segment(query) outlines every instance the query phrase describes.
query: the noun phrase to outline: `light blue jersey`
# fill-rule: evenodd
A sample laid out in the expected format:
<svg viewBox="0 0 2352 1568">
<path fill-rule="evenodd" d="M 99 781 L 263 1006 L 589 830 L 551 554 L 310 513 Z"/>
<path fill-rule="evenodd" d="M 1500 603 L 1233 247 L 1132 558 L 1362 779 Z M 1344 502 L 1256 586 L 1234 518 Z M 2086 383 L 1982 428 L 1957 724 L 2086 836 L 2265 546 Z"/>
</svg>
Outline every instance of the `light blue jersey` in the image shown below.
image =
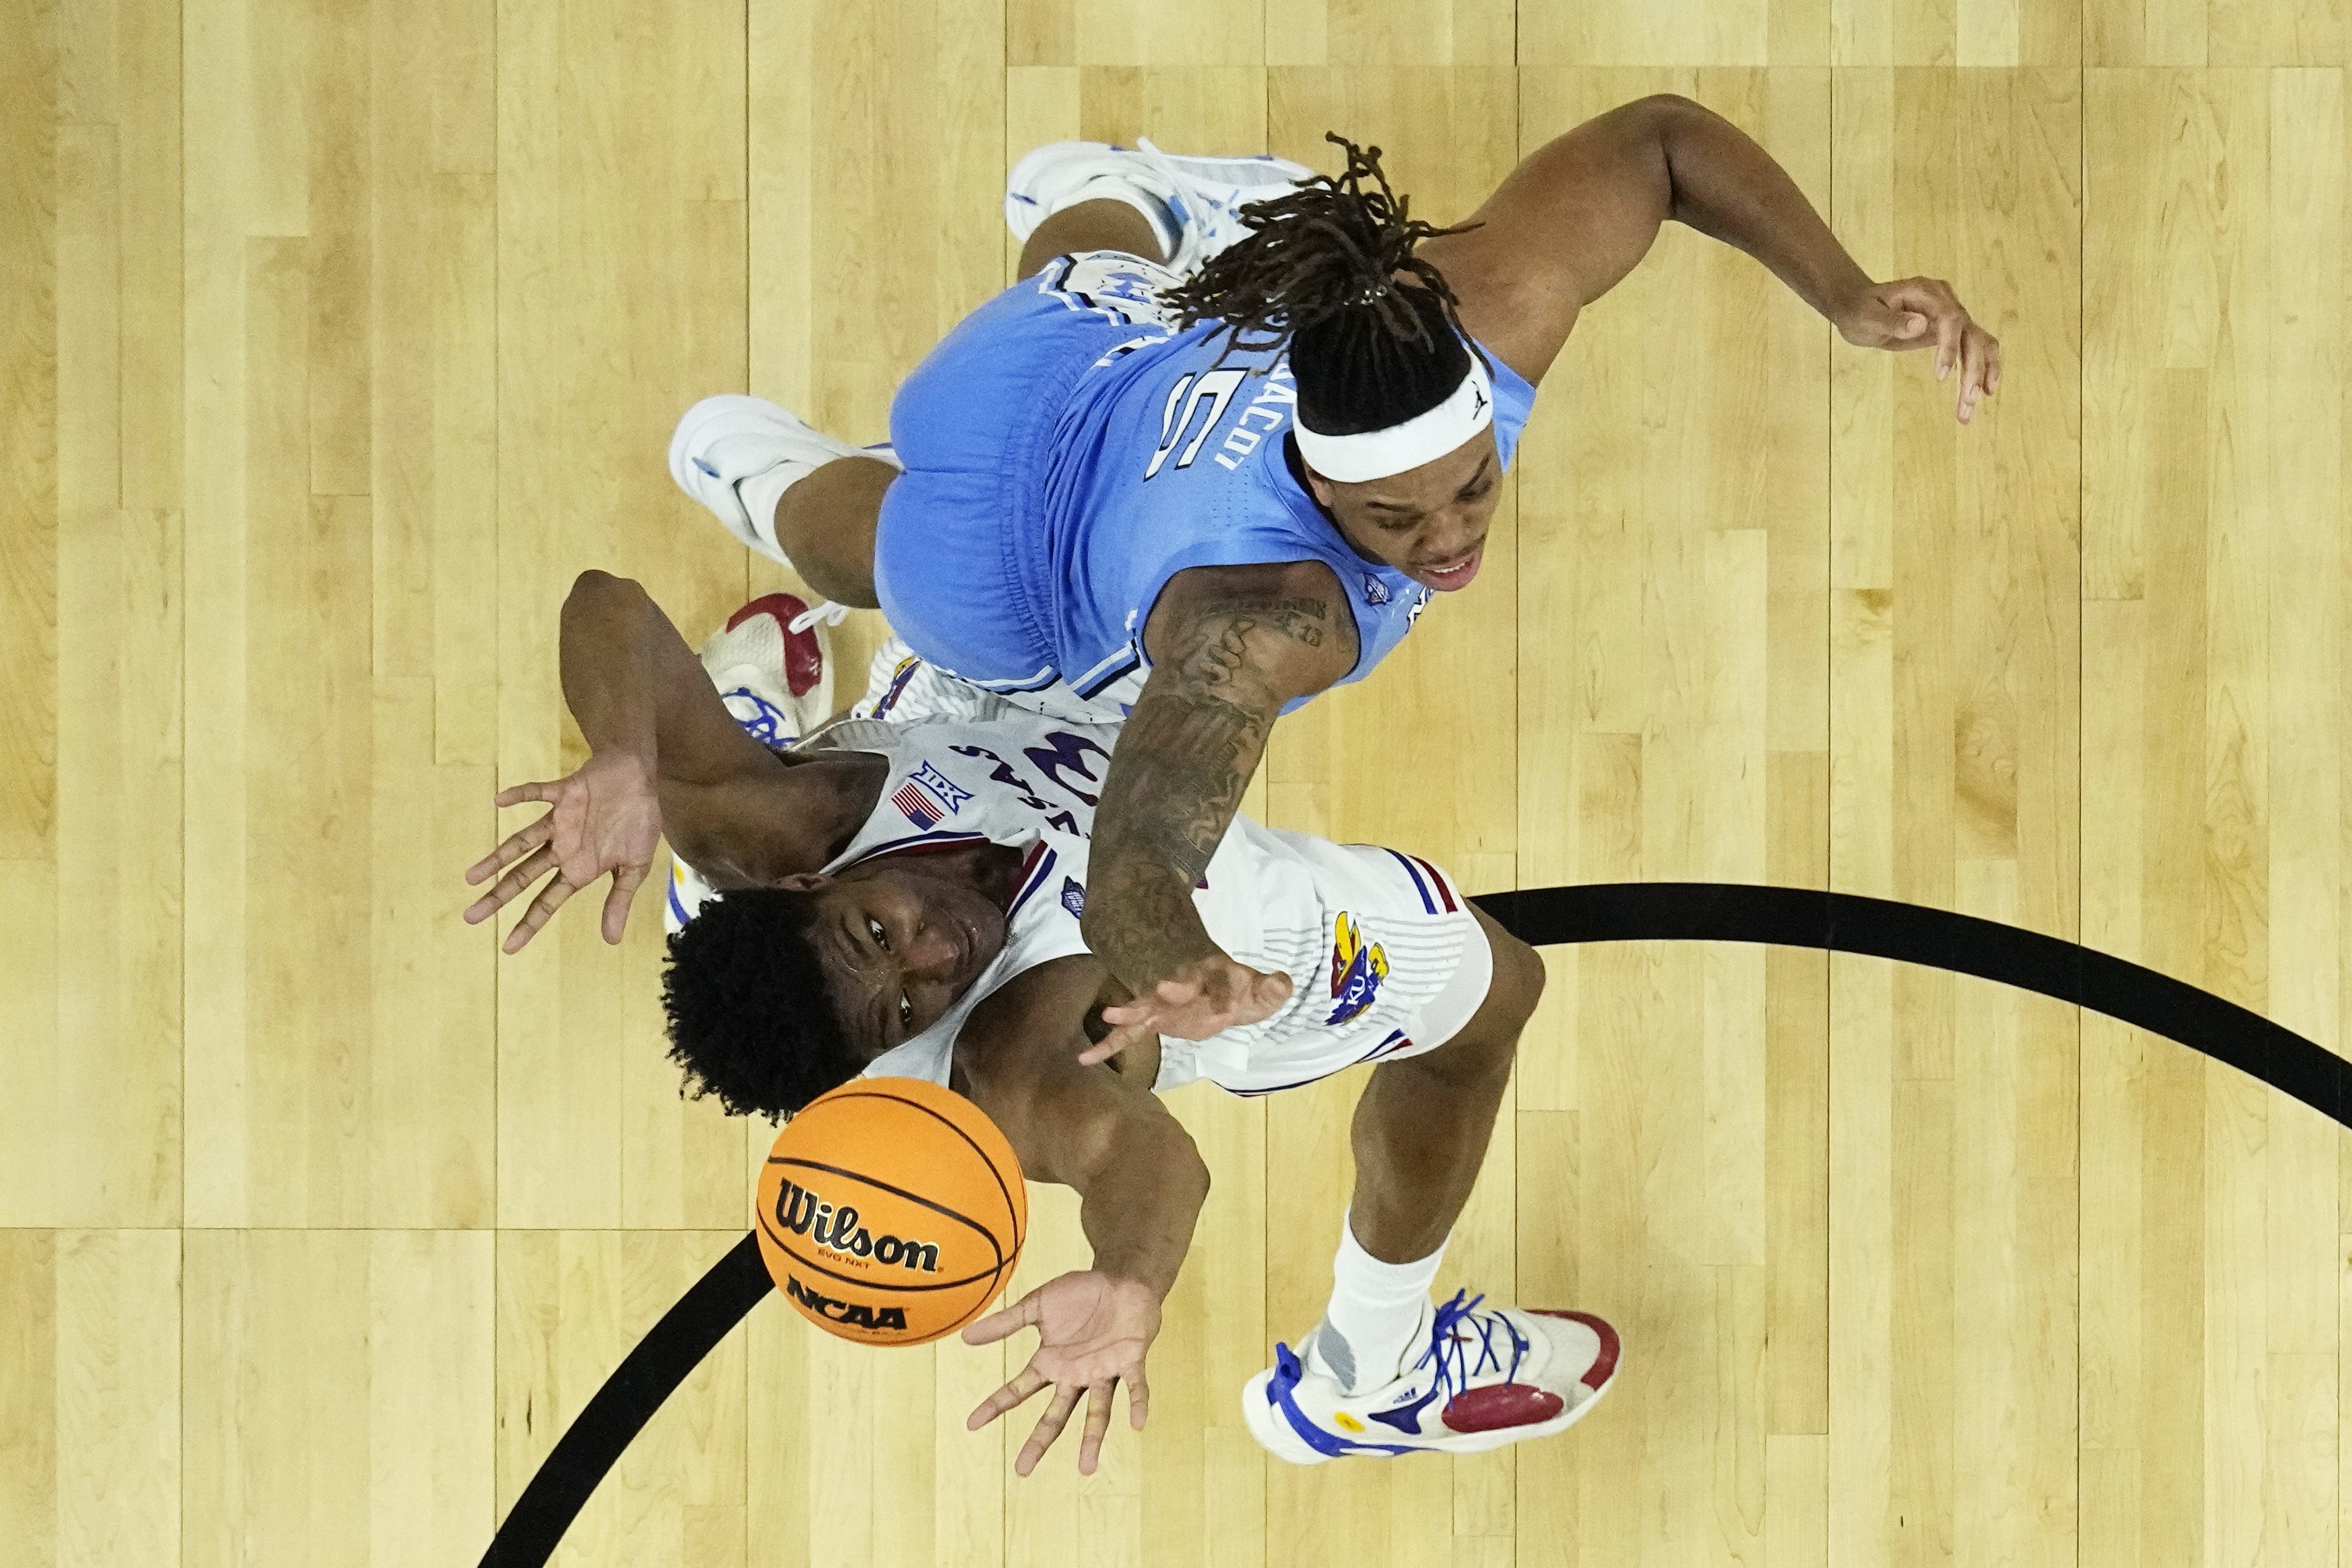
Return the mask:
<svg viewBox="0 0 2352 1568">
<path fill-rule="evenodd" d="M 1175 279 L 1160 267 L 1118 252 L 1061 258 L 968 316 L 906 380 L 891 407 L 891 439 L 908 471 L 887 492 L 877 544 L 877 582 L 884 612 L 914 651 L 935 665 L 1039 710 L 1095 721 L 1123 717 L 1149 672 L 1140 644 L 1145 620 L 1169 578 L 1186 568 L 1321 561 L 1338 575 L 1354 613 L 1360 654 L 1345 680 L 1360 679 L 1397 645 L 1432 595 L 1404 574 L 1357 555 L 1293 473 L 1286 454 L 1297 393 L 1282 352 L 1232 350 L 1208 324 L 1177 333 L 1157 298 Z M 1495 395 L 1494 437 L 1507 468 L 1533 402 L 1533 387 L 1489 354 Z"/>
</svg>

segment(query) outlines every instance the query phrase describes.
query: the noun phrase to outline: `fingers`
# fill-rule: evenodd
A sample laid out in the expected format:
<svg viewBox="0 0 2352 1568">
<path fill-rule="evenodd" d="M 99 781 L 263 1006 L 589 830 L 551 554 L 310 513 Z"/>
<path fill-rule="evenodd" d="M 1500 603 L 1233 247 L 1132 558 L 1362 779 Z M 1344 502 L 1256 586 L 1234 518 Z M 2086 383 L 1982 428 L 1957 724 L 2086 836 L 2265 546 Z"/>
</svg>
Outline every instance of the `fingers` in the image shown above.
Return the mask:
<svg viewBox="0 0 2352 1568">
<path fill-rule="evenodd" d="M 477 884 L 532 848 L 547 841 L 552 831 L 553 814 L 551 813 L 504 839 L 491 853 L 467 869 L 465 879 L 469 885 Z M 469 922 L 477 921 L 499 904 L 487 898 L 468 910 L 466 917 Z"/>
<path fill-rule="evenodd" d="M 1081 1052 L 1077 1059 L 1081 1066 L 1099 1065 L 1150 1037 L 1155 1031 L 1149 1026 L 1116 1027 L 1101 1040 L 1091 1045 Z"/>
<path fill-rule="evenodd" d="M 577 889 L 559 873 L 541 891 L 502 944 L 502 952 L 511 954 L 520 950 Z"/>
<path fill-rule="evenodd" d="M 1865 341 L 1877 345 L 1898 349 L 1924 345 L 1929 324 L 1928 317 L 1905 305 L 1874 296 L 1869 300 L 1860 332 L 1848 330 L 1849 341 Z"/>
<path fill-rule="evenodd" d="M 534 801 L 551 803 L 556 799 L 559 781 L 522 783 L 502 791 L 494 798 L 494 805 L 502 808 Z"/>
<path fill-rule="evenodd" d="M 1082 1433 L 1077 1467 L 1082 1475 L 1092 1475 L 1096 1469 L 1101 1447 L 1109 1426 L 1114 1401 L 1114 1387 L 1109 1381 L 1094 1385 L 1089 1394 L 1087 1415 Z"/>
<path fill-rule="evenodd" d="M 976 1346 L 997 1342 L 1024 1328 L 1034 1325 L 1038 1320 L 1040 1290 L 1034 1290 L 1021 1300 L 966 1327 L 961 1335 L 965 1343 Z"/>
<path fill-rule="evenodd" d="M 1935 376 L 1939 381 L 1944 380 L 1959 362 L 1967 321 L 1964 313 L 1955 307 L 1937 312 L 1934 322 L 1937 344 L 1935 362 Z"/>
<path fill-rule="evenodd" d="M 1148 1385 L 1140 1362 L 1127 1373 L 1129 1416 L 1131 1428 L 1140 1431 L 1145 1427 L 1148 1417 Z"/>
<path fill-rule="evenodd" d="M 1016 1458 L 1015 1466 L 1016 1474 L 1025 1477 L 1030 1474 L 1062 1432 L 1083 1391 L 1079 1385 L 1058 1387 L 1056 1394 Z"/>
<path fill-rule="evenodd" d="M 1195 1002 L 1203 993 L 1202 985 L 1191 980 L 1172 979 L 1164 981 L 1125 1004 L 1103 1009 L 1103 1022 L 1120 1031 L 1133 1031 L 1118 1048 L 1133 1044 L 1141 1034 L 1158 1031 L 1160 1024 L 1169 1015 Z"/>
<path fill-rule="evenodd" d="M 1969 422 L 1979 402 L 1997 389 L 1999 379 L 1999 342 L 1988 332 L 1970 321 L 1964 336 L 1959 387 L 1955 408 L 1956 416 L 1962 425 Z"/>
<path fill-rule="evenodd" d="M 967 1431 L 977 1431 L 1032 1396 L 1048 1383 L 1032 1363 L 1013 1379 L 983 1401 L 967 1419 Z"/>
<path fill-rule="evenodd" d="M 478 923 L 529 888 L 554 864 L 551 850 L 542 846 L 515 868 L 467 910 L 465 917 L 468 923 Z"/>
<path fill-rule="evenodd" d="M 1999 342 L 1980 328 L 1971 326 L 1970 336 L 1973 348 L 1974 369 L 1964 389 L 1964 407 L 1961 417 L 1964 424 L 1972 414 L 1979 400 L 1992 394 L 1998 384 Z"/>
<path fill-rule="evenodd" d="M 1938 382 L 1956 375 L 1955 415 L 1959 423 L 1969 424 L 1980 400 L 1999 391 L 2001 374 L 1999 341 L 1972 320 L 1948 284 L 1937 279 L 1922 278 L 1886 286 L 1885 292 L 1888 301 L 1933 324 L 1932 340 L 1936 345 L 1934 373 Z M 1922 346 L 1929 339 L 1921 337 L 1904 346 Z"/>
<path fill-rule="evenodd" d="M 614 884 L 606 898 L 602 915 L 602 931 L 606 943 L 616 945 L 622 941 L 635 892 L 646 877 L 646 867 L 625 866 L 615 868 L 613 874 Z"/>
<path fill-rule="evenodd" d="M 1269 1016 L 1288 1000 L 1293 991 L 1293 985 L 1287 974 L 1276 973 L 1262 975 L 1254 987 L 1256 998 L 1265 1008 L 1265 1016 Z"/>
</svg>

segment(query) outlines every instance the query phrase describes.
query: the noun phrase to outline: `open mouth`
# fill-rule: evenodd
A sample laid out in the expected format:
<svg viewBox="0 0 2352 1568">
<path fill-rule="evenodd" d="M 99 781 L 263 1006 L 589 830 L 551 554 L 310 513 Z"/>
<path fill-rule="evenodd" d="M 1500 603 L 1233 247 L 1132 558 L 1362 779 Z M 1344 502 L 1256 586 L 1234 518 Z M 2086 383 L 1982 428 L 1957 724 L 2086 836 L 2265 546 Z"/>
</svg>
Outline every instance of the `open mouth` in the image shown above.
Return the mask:
<svg viewBox="0 0 2352 1568">
<path fill-rule="evenodd" d="M 1443 567 L 1423 567 L 1421 573 L 1423 579 L 1440 591 L 1449 592 L 1466 587 L 1476 576 L 1483 559 L 1483 546 L 1456 563 Z"/>
</svg>

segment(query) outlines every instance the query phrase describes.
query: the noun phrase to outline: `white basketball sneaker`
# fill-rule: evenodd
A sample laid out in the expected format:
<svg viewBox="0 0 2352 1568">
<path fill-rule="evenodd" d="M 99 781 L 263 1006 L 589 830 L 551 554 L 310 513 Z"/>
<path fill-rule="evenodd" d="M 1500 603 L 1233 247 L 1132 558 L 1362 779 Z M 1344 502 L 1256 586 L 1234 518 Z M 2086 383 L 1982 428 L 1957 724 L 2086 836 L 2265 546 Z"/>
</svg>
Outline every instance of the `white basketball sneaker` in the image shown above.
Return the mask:
<svg viewBox="0 0 2352 1568">
<path fill-rule="evenodd" d="M 700 658 L 730 716 L 754 741 L 777 750 L 810 733 L 829 717 L 833 675 L 827 628 L 846 616 L 848 607 L 829 603 L 812 610 L 799 595 L 777 591 L 745 604 L 701 646 Z M 710 883 L 673 851 L 665 898 L 664 930 L 676 935 L 716 893 Z"/>
<path fill-rule="evenodd" d="M 873 457 L 898 465 L 897 456 L 887 444 L 863 449 L 816 432 L 787 410 L 766 400 L 741 395 L 722 395 L 702 399 L 687 411 L 677 426 L 668 448 L 669 470 L 680 489 L 708 510 L 741 542 L 776 563 L 792 564 L 774 535 L 774 505 L 784 490 L 822 465 L 843 457 Z"/>
<path fill-rule="evenodd" d="M 1006 187 L 1005 212 L 1013 234 L 1024 242 L 1049 215 L 1081 201 L 1140 191 L 1150 202 L 1129 202 L 1151 218 L 1167 254 L 1164 265 L 1182 278 L 1245 235 L 1238 214 L 1244 205 L 1286 194 L 1298 182 L 1313 177 L 1313 172 L 1300 164 L 1267 155 L 1220 158 L 1169 155 L 1143 139 L 1135 149 L 1087 142 L 1052 142 L 1030 152 L 1013 168 Z"/>
<path fill-rule="evenodd" d="M 1244 1415 L 1254 1436 L 1277 1458 L 1304 1466 L 1349 1455 L 1388 1458 L 1415 1452 L 1473 1453 L 1559 1432 L 1581 1418 L 1610 1388 L 1619 1365 L 1620 1342 L 1614 1327 L 1592 1314 L 1486 1306 L 1459 1291 L 1450 1301 L 1425 1310 L 1426 1333 L 1413 1342 L 1425 1346 L 1389 1383 L 1352 1394 L 1323 1362 L 1312 1335 L 1305 1357 L 1278 1343 L 1276 1365 L 1250 1381 L 1243 1394 Z"/>
<path fill-rule="evenodd" d="M 781 747 L 810 732 L 831 716 L 833 673 L 826 627 L 846 615 L 846 607 L 830 604 L 814 611 L 796 595 L 776 591 L 745 604 L 701 647 L 700 658 L 730 712 L 750 735 L 771 748 Z"/>
</svg>

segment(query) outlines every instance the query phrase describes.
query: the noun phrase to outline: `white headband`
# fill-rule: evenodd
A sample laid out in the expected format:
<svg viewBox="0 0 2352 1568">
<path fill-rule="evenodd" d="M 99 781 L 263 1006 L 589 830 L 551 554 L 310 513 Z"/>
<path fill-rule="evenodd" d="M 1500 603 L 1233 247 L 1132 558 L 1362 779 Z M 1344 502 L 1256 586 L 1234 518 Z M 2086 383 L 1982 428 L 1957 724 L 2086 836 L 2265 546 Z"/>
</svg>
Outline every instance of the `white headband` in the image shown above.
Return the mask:
<svg viewBox="0 0 2352 1568">
<path fill-rule="evenodd" d="M 1484 366 L 1474 351 L 1465 378 L 1444 402 L 1408 421 L 1384 429 L 1343 436 L 1320 435 L 1294 419 L 1294 431 L 1301 456 L 1314 471 L 1339 482 L 1360 482 L 1389 477 L 1423 465 L 1454 451 L 1492 424 L 1493 411 L 1491 385 Z"/>
</svg>

